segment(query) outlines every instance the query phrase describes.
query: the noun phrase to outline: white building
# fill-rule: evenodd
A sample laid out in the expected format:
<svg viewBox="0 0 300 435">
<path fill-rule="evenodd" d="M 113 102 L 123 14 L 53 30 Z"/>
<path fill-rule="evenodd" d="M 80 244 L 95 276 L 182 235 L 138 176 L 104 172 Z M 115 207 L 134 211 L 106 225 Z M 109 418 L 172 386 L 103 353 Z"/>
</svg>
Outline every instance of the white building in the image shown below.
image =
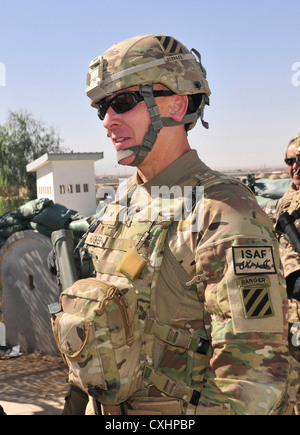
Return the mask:
<svg viewBox="0 0 300 435">
<path fill-rule="evenodd" d="M 103 152 L 96 153 L 47 153 L 27 165 L 27 172 L 36 172 L 37 195 L 37 199 L 44 198 L 49 198 L 55 203 L 59 203 L 70 209 L 77 211 L 85 217 L 90 216 L 96 213 L 95 175 L 94 166 L 94 162 L 103 158 Z"/>
</svg>

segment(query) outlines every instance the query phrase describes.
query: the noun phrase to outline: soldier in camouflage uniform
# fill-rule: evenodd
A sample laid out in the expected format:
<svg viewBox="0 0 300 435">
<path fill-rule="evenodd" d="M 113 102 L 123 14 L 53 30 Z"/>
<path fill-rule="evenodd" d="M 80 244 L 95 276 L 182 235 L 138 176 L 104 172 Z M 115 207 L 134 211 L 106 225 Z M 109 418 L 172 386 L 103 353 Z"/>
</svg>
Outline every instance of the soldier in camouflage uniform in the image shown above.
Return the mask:
<svg viewBox="0 0 300 435">
<path fill-rule="evenodd" d="M 289 328 L 289 342 L 291 354 L 300 362 L 300 254 L 294 250 L 294 248 L 286 235 L 283 233 L 279 235 L 280 249 L 280 254 L 286 280 L 289 306 L 288 314 Z M 286 152 L 285 161 L 288 166 L 289 174 L 292 181 L 292 185 L 288 191 L 278 203 L 275 217 L 277 222 L 282 213 L 286 212 L 290 215 L 300 208 L 300 132 L 297 137 L 290 141 Z M 294 224 L 299 233 L 300 227 L 300 219 L 296 219 Z M 297 402 L 300 403 L 300 396 Z"/>
<path fill-rule="evenodd" d="M 288 191 L 278 203 L 276 211 L 276 221 L 278 221 L 279 216 L 284 212 L 291 214 L 296 210 L 300 208 L 300 159 L 298 162 L 298 155 L 300 158 L 300 133 L 299 136 L 291 141 L 290 142 L 287 148 L 285 162 L 287 163 L 290 176 L 292 180 L 292 185 Z M 281 258 L 284 268 L 284 272 L 287 282 L 287 289 L 289 298 L 300 300 L 300 254 L 295 251 L 292 246 L 284 235 L 281 235 L 279 239 L 280 241 L 280 252 Z M 300 220 L 296 220 L 295 225 L 298 230 L 300 229 Z"/>
<path fill-rule="evenodd" d="M 128 415 L 151 414 L 179 415 L 288 414 L 293 406 L 296 384 L 287 342 L 287 301 L 277 242 L 268 217 L 263 213 L 250 190 L 237 180 L 229 178 L 207 167 L 190 147 L 186 134 L 200 118 L 204 126 L 209 127 L 203 119 L 205 105 L 209 104 L 210 91 L 199 53 L 195 50 L 190 51 L 176 39 L 162 35 L 147 35 L 133 38 L 116 44 L 91 62 L 87 82 L 87 92 L 117 152 L 118 162 L 123 165 L 137 166 L 137 170 L 118 199 L 107 207 L 96 230 L 87 236 L 86 245 L 93 259 L 97 277 L 118 287 L 126 294 L 136 293 L 135 319 L 141 331 L 141 352 L 131 352 L 132 360 L 137 360 L 142 383 L 121 405 L 109 410 L 113 415 L 121 411 Z M 132 363 L 129 358 L 119 363 L 120 367 Z"/>
</svg>

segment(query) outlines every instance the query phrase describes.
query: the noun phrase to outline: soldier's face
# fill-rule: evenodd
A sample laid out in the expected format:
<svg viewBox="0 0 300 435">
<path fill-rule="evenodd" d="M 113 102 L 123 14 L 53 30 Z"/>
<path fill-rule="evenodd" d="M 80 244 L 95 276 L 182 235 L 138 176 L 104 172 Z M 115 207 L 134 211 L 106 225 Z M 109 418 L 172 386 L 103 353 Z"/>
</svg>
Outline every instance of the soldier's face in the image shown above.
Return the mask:
<svg viewBox="0 0 300 435">
<path fill-rule="evenodd" d="M 132 146 L 137 145 L 142 143 L 145 134 L 150 124 L 150 118 L 146 104 L 143 100 L 130 110 L 128 112 L 117 114 L 111 106 L 107 111 L 103 121 L 103 125 L 107 131 L 107 133 L 111 140 L 114 146 L 116 151 L 120 151 Z M 131 87 L 122 91 L 116 92 L 109 97 L 109 99 L 122 92 L 129 91 L 138 91 L 139 87 Z M 129 165 L 134 159 L 133 155 L 122 160 L 120 163 L 124 165 Z"/>
<path fill-rule="evenodd" d="M 124 150 L 132 146 L 141 145 L 151 122 L 149 112 L 147 107 L 145 101 L 141 101 L 134 107 L 128 111 L 120 114 L 116 113 L 112 107 L 108 109 L 103 120 L 103 125 L 107 131 L 108 135 L 112 141 L 116 151 Z M 165 116 L 167 102 L 171 97 L 165 97 L 161 98 L 156 98 L 156 102 L 159 108 L 161 115 Z M 130 91 L 139 91 L 139 86 L 135 86 L 114 93 L 108 98 L 110 99 L 119 93 Z M 134 160 L 135 156 L 130 156 L 118 162 L 123 165 L 129 165 Z M 153 86 L 155 90 L 167 89 L 165 86 L 158 84 Z"/>
<path fill-rule="evenodd" d="M 289 165 L 288 168 L 289 173 L 290 177 L 293 181 L 297 188 L 300 188 L 300 164 L 299 162 L 295 162 L 293 165 Z M 286 155 L 287 157 L 288 158 L 295 158 L 296 156 L 294 143 L 293 143 L 288 147 Z"/>
</svg>

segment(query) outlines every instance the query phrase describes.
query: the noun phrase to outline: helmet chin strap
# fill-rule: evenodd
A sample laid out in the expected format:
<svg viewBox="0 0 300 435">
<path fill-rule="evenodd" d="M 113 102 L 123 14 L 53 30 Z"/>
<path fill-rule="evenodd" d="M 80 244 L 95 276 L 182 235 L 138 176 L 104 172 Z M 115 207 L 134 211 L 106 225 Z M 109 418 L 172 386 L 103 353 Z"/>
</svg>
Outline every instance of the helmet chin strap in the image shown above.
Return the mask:
<svg viewBox="0 0 300 435">
<path fill-rule="evenodd" d="M 141 145 L 136 145 L 117 152 L 117 159 L 119 164 L 124 158 L 135 156 L 134 160 L 128 165 L 136 167 L 141 164 L 152 149 L 157 139 L 157 137 L 161 129 L 165 126 L 175 126 L 193 122 L 197 120 L 200 114 L 194 113 L 184 116 L 181 122 L 174 121 L 172 118 L 162 118 L 161 116 L 153 95 L 153 84 L 148 84 L 144 85 L 140 85 L 139 92 L 142 97 L 143 97 L 149 112 L 151 123 Z"/>
<path fill-rule="evenodd" d="M 118 163 L 126 157 L 135 156 L 135 158 L 131 164 L 128 165 L 133 166 L 139 166 L 143 161 L 147 155 L 152 149 L 156 141 L 158 134 L 163 127 L 163 125 L 159 110 L 156 104 L 155 100 L 153 96 L 153 84 L 147 84 L 145 85 L 140 85 L 139 92 L 142 97 L 143 97 L 148 109 L 150 116 L 151 122 L 148 130 L 145 136 L 141 145 L 136 145 L 123 150 L 117 151 L 117 157 Z"/>
</svg>

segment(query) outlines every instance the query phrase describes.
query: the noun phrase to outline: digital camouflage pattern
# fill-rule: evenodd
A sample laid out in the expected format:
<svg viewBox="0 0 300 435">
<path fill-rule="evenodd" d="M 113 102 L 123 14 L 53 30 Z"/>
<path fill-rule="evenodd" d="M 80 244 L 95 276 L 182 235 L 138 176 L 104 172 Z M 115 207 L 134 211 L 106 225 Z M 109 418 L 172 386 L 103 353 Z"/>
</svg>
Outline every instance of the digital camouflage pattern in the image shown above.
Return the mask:
<svg viewBox="0 0 300 435">
<path fill-rule="evenodd" d="M 195 151 L 190 151 L 148 182 L 141 186 L 136 174 L 129 182 L 126 192 L 117 203 L 108 207 L 96 231 L 87 238 L 87 245 L 93 258 L 98 278 L 121 289 L 131 289 L 135 291 L 137 324 L 142 340 L 140 359 L 143 371 L 143 385 L 126 401 L 131 412 L 157 412 L 173 414 L 273 414 L 289 413 L 288 408 L 295 403 L 295 392 L 299 385 L 299 375 L 292 368 L 292 359 L 288 350 L 287 298 L 276 238 L 269 219 L 259 206 L 251 192 L 242 184 L 211 170 L 200 161 Z M 170 218 L 163 212 L 153 218 L 153 201 L 159 201 L 163 210 L 168 202 L 162 195 L 152 199 L 153 188 L 179 186 L 184 193 L 184 188 L 197 186 L 204 187 L 204 195 L 183 219 L 175 219 L 178 204 L 172 203 Z M 138 253 L 147 259 L 147 264 L 139 277 L 132 281 L 116 270 L 124 255 L 135 246 L 140 246 Z M 131 363 L 139 370 L 136 360 L 123 359 L 124 364 Z M 144 217 L 147 207 L 151 220 Z M 116 375 L 112 369 L 109 375 L 113 380 Z"/>
<path fill-rule="evenodd" d="M 207 97 L 211 94 L 206 78 L 206 73 L 201 63 L 199 53 L 194 50 L 200 61 L 180 42 L 172 37 L 161 35 L 146 35 L 132 38 L 115 44 L 102 55 L 94 59 L 90 64 L 87 79 L 87 87 L 86 92 L 91 101 L 92 107 L 97 107 L 95 103 L 117 91 L 133 86 L 144 85 L 150 83 L 159 83 L 166 86 L 175 93 L 184 95 L 203 94 Z M 208 98 L 203 98 L 203 106 L 208 103 Z"/>
</svg>

